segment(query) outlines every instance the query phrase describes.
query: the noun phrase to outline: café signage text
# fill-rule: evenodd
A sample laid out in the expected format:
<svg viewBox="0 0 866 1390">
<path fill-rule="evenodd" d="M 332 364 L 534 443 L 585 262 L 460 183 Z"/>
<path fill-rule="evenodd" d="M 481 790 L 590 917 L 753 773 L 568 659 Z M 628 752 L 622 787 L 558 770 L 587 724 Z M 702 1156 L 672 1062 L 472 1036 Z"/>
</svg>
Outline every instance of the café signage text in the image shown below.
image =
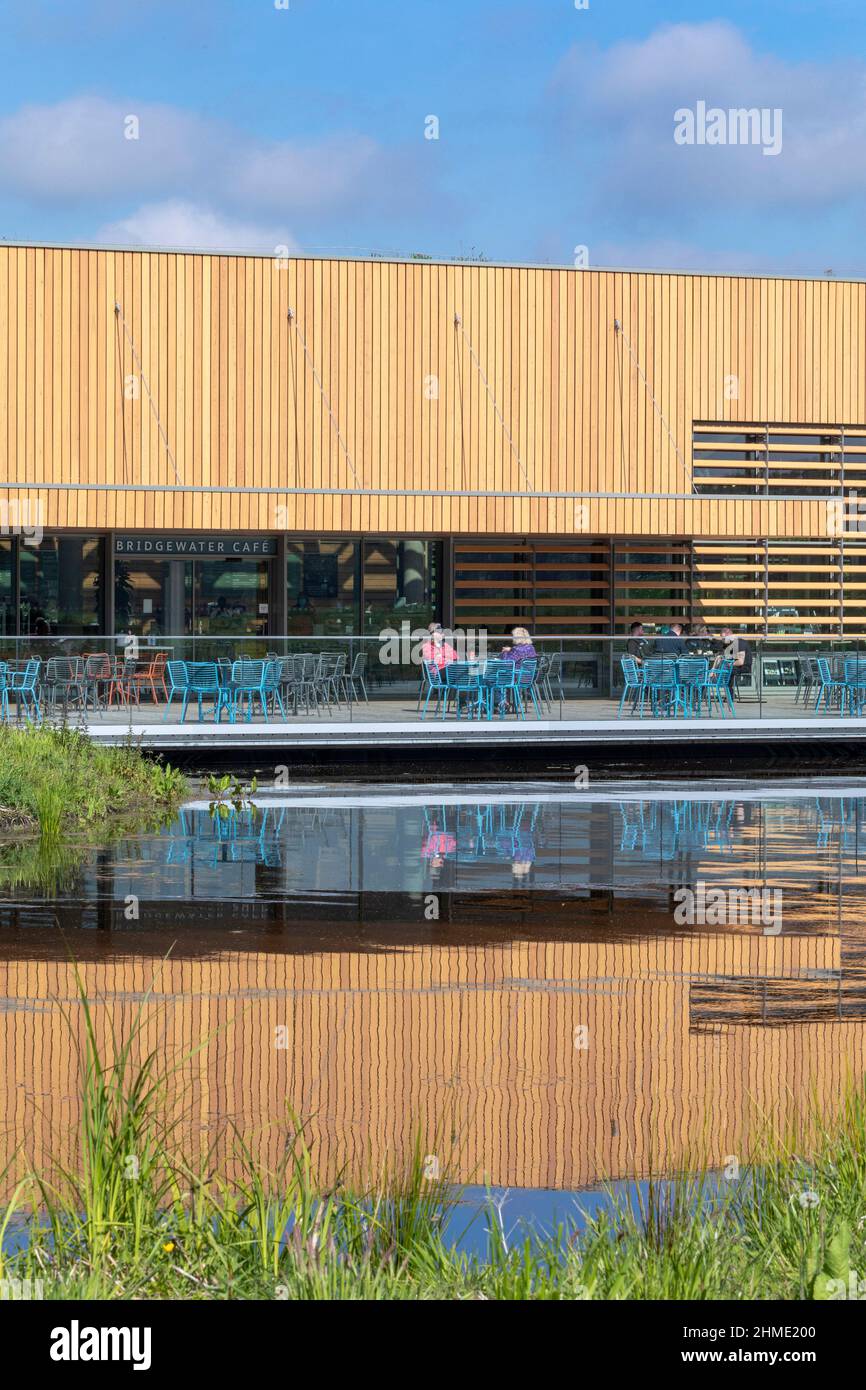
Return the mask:
<svg viewBox="0 0 866 1390">
<path fill-rule="evenodd" d="M 224 536 L 185 536 L 158 537 L 148 536 L 115 536 L 114 551 L 116 555 L 171 557 L 197 556 L 218 558 L 261 557 L 275 556 L 277 552 L 277 540 L 273 537 L 236 537 Z"/>
</svg>

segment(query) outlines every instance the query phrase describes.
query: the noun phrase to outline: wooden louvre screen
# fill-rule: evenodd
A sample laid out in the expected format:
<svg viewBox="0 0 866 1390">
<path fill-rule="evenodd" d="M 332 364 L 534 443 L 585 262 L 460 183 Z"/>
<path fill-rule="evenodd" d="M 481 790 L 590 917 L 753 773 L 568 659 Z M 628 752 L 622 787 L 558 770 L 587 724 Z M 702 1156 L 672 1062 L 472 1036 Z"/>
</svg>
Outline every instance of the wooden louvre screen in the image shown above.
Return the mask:
<svg viewBox="0 0 866 1390">
<path fill-rule="evenodd" d="M 751 497 L 838 497 L 855 493 L 866 486 L 866 426 L 711 422 L 694 422 L 692 439 L 694 491 L 700 495 Z"/>
<path fill-rule="evenodd" d="M 610 548 L 607 539 L 588 539 L 565 544 L 554 541 L 456 541 L 454 551 L 454 605 L 455 627 L 482 629 L 501 634 L 516 624 L 525 625 L 538 634 L 588 634 L 608 631 L 610 626 Z"/>
<path fill-rule="evenodd" d="M 641 620 L 656 627 L 675 619 L 716 629 L 725 624 L 754 636 L 866 637 L 866 537 L 862 540 L 839 539 L 789 540 L 750 538 L 742 540 L 627 540 L 596 538 L 566 546 L 554 541 L 500 540 L 455 542 L 454 617 L 457 628 L 483 628 L 496 636 L 521 623 L 538 636 L 624 634 L 632 621 Z"/>
<path fill-rule="evenodd" d="M 691 602 L 691 547 L 689 541 L 663 541 L 651 540 L 614 541 L 614 610 L 617 630 L 621 631 L 634 621 L 641 620 L 660 625 L 678 619 L 689 622 Z"/>
</svg>

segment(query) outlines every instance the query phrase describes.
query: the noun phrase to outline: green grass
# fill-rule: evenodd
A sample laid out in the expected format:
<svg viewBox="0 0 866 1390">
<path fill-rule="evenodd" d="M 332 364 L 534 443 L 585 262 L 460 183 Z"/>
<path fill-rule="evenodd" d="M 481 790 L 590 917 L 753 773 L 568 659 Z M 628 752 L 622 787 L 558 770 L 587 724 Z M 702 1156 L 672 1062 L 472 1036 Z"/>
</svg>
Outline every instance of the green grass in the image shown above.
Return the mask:
<svg viewBox="0 0 866 1390">
<path fill-rule="evenodd" d="M 72 729 L 33 726 L 24 728 L 0 727 L 0 828 L 30 826 L 44 837 L 52 840 L 69 831 L 97 827 L 107 821 L 157 819 L 173 809 L 185 789 L 184 778 L 174 769 L 148 760 L 133 743 L 105 749 L 94 744 L 84 734 Z"/>
<path fill-rule="evenodd" d="M 80 1299 L 614 1299 L 677 1300 L 826 1298 L 854 1270 L 866 1274 L 866 1097 L 851 1089 L 831 1124 L 809 1119 L 809 1145 L 767 1131 L 754 1166 L 735 1182 L 705 1173 L 651 1186 L 640 1202 L 612 1201 L 606 1211 L 580 1228 L 576 1222 L 541 1237 L 510 1233 L 491 1206 L 484 1257 L 457 1253 L 443 1238 L 443 1224 L 461 1195 L 447 1175 L 425 1177 L 425 1152 L 441 1148 L 441 1135 L 417 1135 L 409 1160 L 365 1185 L 321 1187 L 300 1124 L 287 1117 L 284 1151 L 274 1170 L 261 1167 L 249 1138 L 229 1132 L 232 1178 L 215 1162 L 216 1145 L 190 1156 L 182 1146 L 184 1056 L 163 1067 L 156 1051 L 138 1056 L 149 999 L 143 1000 L 127 1039 L 112 1038 L 107 1058 L 100 1055 L 89 1001 L 81 995 L 85 1027 L 79 1062 L 81 1117 L 75 1161 L 45 1174 L 28 1169 L 23 1154 L 8 1155 L 2 1188 L 9 1194 L 0 1208 L 0 1237 L 6 1236 L 0 1279 L 41 1280 L 45 1298 Z M 27 1234 L 23 1249 L 9 1250 L 11 1233 Z"/>
</svg>

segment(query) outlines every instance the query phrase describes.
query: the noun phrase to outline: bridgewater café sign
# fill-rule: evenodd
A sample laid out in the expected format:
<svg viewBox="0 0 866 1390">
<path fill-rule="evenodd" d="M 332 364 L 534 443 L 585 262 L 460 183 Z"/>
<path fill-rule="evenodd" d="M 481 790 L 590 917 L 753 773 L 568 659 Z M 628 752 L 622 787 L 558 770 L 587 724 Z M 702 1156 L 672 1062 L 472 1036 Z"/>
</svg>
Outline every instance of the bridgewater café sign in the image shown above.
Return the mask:
<svg viewBox="0 0 866 1390">
<path fill-rule="evenodd" d="M 273 537 L 235 537 L 223 535 L 217 536 L 129 536 L 117 535 L 114 542 L 114 553 L 118 556 L 253 558 L 271 557 L 277 555 L 277 540 Z"/>
</svg>

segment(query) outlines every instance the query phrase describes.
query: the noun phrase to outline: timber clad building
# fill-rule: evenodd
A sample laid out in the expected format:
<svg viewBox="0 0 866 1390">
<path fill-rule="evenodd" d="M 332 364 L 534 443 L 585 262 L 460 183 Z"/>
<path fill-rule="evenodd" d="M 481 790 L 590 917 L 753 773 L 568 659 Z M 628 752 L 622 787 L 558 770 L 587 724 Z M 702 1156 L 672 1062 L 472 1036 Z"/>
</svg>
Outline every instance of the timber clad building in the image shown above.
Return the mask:
<svg viewBox="0 0 866 1390">
<path fill-rule="evenodd" d="M 321 260 L 4 245 L 0 249 L 0 628 L 1 633 L 373 634 L 404 619 L 501 631 L 518 620 L 540 635 L 620 634 L 634 617 L 730 623 L 748 634 L 866 635 L 866 465 L 866 283 L 384 261 Z"/>
</svg>

